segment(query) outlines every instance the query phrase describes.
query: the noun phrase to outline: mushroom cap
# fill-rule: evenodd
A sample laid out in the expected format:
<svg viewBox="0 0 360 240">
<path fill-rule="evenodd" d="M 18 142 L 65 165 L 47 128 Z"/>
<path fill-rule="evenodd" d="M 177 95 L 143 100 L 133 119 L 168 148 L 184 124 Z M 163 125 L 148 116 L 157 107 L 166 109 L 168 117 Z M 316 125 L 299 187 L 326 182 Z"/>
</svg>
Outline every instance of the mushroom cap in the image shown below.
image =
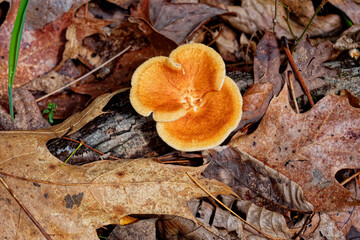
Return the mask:
<svg viewBox="0 0 360 240">
<path fill-rule="evenodd" d="M 202 150 L 214 147 L 222 143 L 227 137 L 238 125 L 241 119 L 242 111 L 242 97 L 236 83 L 230 78 L 226 77 L 223 85 L 220 91 L 215 91 L 207 93 L 203 98 L 203 105 L 195 111 L 194 109 L 190 110 L 185 116 L 175 121 L 169 122 L 157 122 L 157 131 L 160 137 L 169 145 L 177 150 L 186 151 L 195 151 Z"/>
<path fill-rule="evenodd" d="M 169 122 L 177 120 L 183 117 L 188 113 L 187 104 L 184 104 L 184 97 L 188 95 L 202 97 L 212 91 L 216 91 L 220 90 L 224 82 L 225 76 L 225 65 L 220 55 L 213 49 L 202 44 L 194 43 L 180 46 L 171 52 L 169 58 L 165 57 L 155 57 L 150 59 L 137 68 L 132 77 L 130 96 L 130 101 L 135 110 L 140 114 L 144 116 L 149 116 L 153 111 L 153 117 L 155 121 L 162 122 Z"/>
</svg>

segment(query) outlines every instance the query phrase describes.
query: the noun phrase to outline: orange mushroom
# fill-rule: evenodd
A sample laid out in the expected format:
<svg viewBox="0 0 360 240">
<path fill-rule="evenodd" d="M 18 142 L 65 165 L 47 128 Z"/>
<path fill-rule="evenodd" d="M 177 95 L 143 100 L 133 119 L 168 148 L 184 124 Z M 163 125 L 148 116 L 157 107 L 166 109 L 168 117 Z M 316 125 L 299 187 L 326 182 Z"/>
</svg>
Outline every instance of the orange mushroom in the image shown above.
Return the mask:
<svg viewBox="0 0 360 240">
<path fill-rule="evenodd" d="M 143 116 L 149 116 L 153 111 L 153 117 L 157 124 L 157 130 L 159 135 L 167 144 L 176 149 L 184 151 L 193 151 L 207 149 L 219 145 L 239 123 L 242 113 L 242 98 L 238 88 L 232 79 L 225 77 L 225 65 L 221 57 L 215 50 L 202 44 L 193 43 L 183 45 L 177 48 L 168 57 L 154 57 L 142 64 L 133 75 L 131 84 L 130 101 L 135 110 Z"/>
</svg>

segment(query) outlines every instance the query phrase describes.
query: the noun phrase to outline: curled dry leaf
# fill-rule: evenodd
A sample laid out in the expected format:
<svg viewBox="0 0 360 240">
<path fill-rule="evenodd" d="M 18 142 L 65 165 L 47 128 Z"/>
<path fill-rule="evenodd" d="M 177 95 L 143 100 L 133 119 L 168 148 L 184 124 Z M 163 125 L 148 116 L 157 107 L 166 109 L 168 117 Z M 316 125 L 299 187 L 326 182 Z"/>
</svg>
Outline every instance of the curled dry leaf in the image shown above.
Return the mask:
<svg viewBox="0 0 360 240">
<path fill-rule="evenodd" d="M 266 31 L 271 30 L 273 26 L 274 12 L 275 10 L 274 1 L 268 0 L 246 0 L 241 2 L 241 6 L 227 6 L 226 9 L 230 12 L 235 12 L 237 16 L 224 16 L 223 18 L 227 20 L 230 24 L 241 31 L 250 34 L 252 34 L 259 30 Z M 311 36 L 328 35 L 341 27 L 341 21 L 339 16 L 335 15 L 327 15 L 329 16 L 317 17 L 309 28 L 307 32 L 309 32 Z M 278 39 L 285 35 L 288 38 L 293 38 L 289 30 L 285 20 L 287 15 L 286 9 L 278 3 L 277 12 L 277 23 L 275 28 L 275 32 Z M 293 31 L 296 36 L 300 36 L 311 17 L 314 12 L 313 6 L 308 12 L 305 8 L 306 16 L 303 21 L 298 22 L 299 17 L 290 18 L 289 22 Z M 312 4 L 312 1 L 304 1 L 308 2 L 306 5 Z"/>
<path fill-rule="evenodd" d="M 277 207 L 271 206 L 269 203 L 279 206 L 287 210 L 294 210 L 302 212 L 311 212 L 313 209 L 312 205 L 304 199 L 304 193 L 300 186 L 285 176 L 256 159 L 236 148 L 227 147 L 217 147 L 204 152 L 204 156 L 210 164 L 203 173 L 206 178 L 218 180 L 229 186 L 243 199 L 247 199 L 256 202 L 260 205 L 270 207 L 277 211 Z"/>
<path fill-rule="evenodd" d="M 19 56 L 14 83 L 14 87 L 21 86 L 36 77 L 52 69 L 60 61 L 59 56 L 62 49 L 65 43 L 63 36 L 65 30 L 72 22 L 74 11 L 74 7 L 72 9 L 44 27 L 38 30 L 26 30 L 26 20 L 20 48 Z M 20 1 L 20 0 L 12 3 L 7 16 L 4 22 L 0 27 L 0 90 L 0 94 L 7 90 L 8 82 L 8 59 L 10 39 Z"/>
<path fill-rule="evenodd" d="M 303 189 L 305 200 L 310 202 L 314 207 L 314 211 L 329 211 L 359 204 L 359 200 L 351 198 L 351 193 L 339 184 L 335 178 L 335 173 L 342 168 L 360 168 L 359 154 L 360 144 L 360 134 L 358 126 L 360 126 L 360 109 L 350 106 L 347 96 L 337 96 L 333 94 L 328 95 L 317 103 L 311 110 L 302 114 L 296 114 L 289 104 L 287 87 L 284 87 L 278 98 L 273 99 L 257 130 L 250 135 L 239 137 L 234 136 L 230 144 L 258 159 L 298 184 Z"/>
<path fill-rule="evenodd" d="M 201 224 L 199 227 L 191 221 L 178 217 L 170 217 L 162 218 L 158 223 L 159 232 L 164 239 L 177 239 L 176 237 L 184 236 L 188 239 L 267 239 L 243 222 L 227 210 L 213 204 L 205 199 L 200 200 L 196 199 L 189 202 L 189 206 L 192 212 Z M 231 196 L 226 196 L 222 195 L 218 198 L 228 207 L 244 218 L 246 221 L 274 238 L 288 239 L 292 236 L 290 231 L 286 224 L 284 217 L 278 213 L 272 212 L 262 207 L 257 206 L 248 201 L 237 199 Z"/>
<path fill-rule="evenodd" d="M 53 156 L 46 147 L 46 142 L 63 135 L 71 129 L 70 133 L 78 130 L 90 120 L 102 113 L 102 108 L 113 95 L 107 94 L 98 98 L 85 110 L 81 113 L 75 114 L 63 123 L 44 130 L 15 132 L 11 131 L 1 133 L 0 155 L 0 171 L 1 177 L 48 234 L 55 239 L 93 239 L 97 237 L 95 229 L 101 226 L 113 223 L 119 223 L 123 216 L 131 214 L 163 214 L 176 215 L 195 220 L 187 205 L 190 199 L 201 197 L 206 195 L 203 190 L 197 187 L 188 176 L 187 172 L 198 179 L 205 166 L 195 168 L 163 165 L 151 159 L 144 159 L 109 161 L 101 161 L 80 166 L 59 166 L 62 162 Z M 1 217 L 0 222 L 3 229 L 0 234 L 1 238 L 12 238 L 35 239 L 42 238 L 41 233 L 30 220 L 2 184 L 0 185 L 1 205 L 0 213 Z M 223 184 L 213 180 L 201 179 L 197 180 L 213 194 L 232 194 L 231 189 Z"/>
<path fill-rule="evenodd" d="M 43 128 L 50 126 L 48 122 L 44 119 L 38 107 L 32 94 L 28 91 L 23 89 L 18 88 L 13 90 L 14 92 L 14 107 L 16 111 L 14 122 L 12 122 L 11 118 L 7 110 L 0 107 L 0 128 L 7 130 L 27 130 Z"/>
</svg>

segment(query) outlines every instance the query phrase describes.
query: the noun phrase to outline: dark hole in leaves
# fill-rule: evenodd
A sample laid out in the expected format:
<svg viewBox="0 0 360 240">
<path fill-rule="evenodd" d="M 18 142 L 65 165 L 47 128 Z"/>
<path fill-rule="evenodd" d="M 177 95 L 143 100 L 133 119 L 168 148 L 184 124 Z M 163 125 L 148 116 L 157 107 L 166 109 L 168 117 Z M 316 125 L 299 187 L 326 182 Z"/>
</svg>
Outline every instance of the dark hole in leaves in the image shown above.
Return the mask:
<svg viewBox="0 0 360 240">
<path fill-rule="evenodd" d="M 347 179 L 360 170 L 360 169 L 342 169 L 338 171 L 337 172 L 335 175 L 335 179 L 340 183 Z M 351 181 L 353 181 L 352 179 Z"/>
<path fill-rule="evenodd" d="M 5 20 L 9 10 L 10 5 L 9 2 L 4 1 L 0 3 L 0 26 L 2 25 Z M 2 59 L 4 59 L 4 56 L 1 56 Z"/>
<path fill-rule="evenodd" d="M 97 235 L 99 238 L 100 239 L 107 239 L 112 231 L 113 231 L 116 226 L 115 224 L 110 224 L 112 225 L 106 225 L 101 227 L 97 229 L 96 228 Z"/>
</svg>

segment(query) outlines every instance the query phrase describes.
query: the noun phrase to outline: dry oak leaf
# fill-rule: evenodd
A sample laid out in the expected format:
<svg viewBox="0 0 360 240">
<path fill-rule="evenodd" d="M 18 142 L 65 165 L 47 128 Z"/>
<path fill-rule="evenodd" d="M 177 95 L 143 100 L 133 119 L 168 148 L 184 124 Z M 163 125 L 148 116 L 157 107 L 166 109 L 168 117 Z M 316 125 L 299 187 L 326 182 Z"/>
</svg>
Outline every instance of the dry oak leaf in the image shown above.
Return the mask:
<svg viewBox="0 0 360 240">
<path fill-rule="evenodd" d="M 328 95 L 321 100 L 308 112 L 300 114 L 295 114 L 288 101 L 288 91 L 286 85 L 277 98 L 273 99 L 257 130 L 252 134 L 241 137 L 234 136 L 230 144 L 258 159 L 298 184 L 303 190 L 305 199 L 313 205 L 315 211 L 321 211 L 338 210 L 345 207 L 360 204 L 359 200 L 351 198 L 351 193 L 339 184 L 335 178 L 335 173 L 339 170 L 345 168 L 360 168 L 360 109 L 350 106 L 347 96 L 337 96 L 333 94 Z"/>
<path fill-rule="evenodd" d="M 14 87 L 21 86 L 36 77 L 52 69 L 60 61 L 59 54 L 64 46 L 65 42 L 63 35 L 65 30 L 72 22 L 74 12 L 74 8 L 71 10 L 39 30 L 27 30 L 27 24 L 25 20 L 24 30 L 20 47 L 19 57 L 16 72 L 14 83 Z M 11 5 L 7 17 L 4 22 L 0 27 L 0 94 L 7 90 L 8 82 L 8 59 L 10 39 L 20 1 L 14 1 Z"/>
<path fill-rule="evenodd" d="M 219 54 L 211 48 L 203 44 L 193 43 L 180 46 L 171 52 L 170 57 L 154 57 L 142 64 L 133 75 L 131 84 L 130 101 L 135 110 L 143 116 L 148 116 L 153 112 L 153 118 L 157 123 L 156 127 L 159 135 L 166 143 L 177 150 L 186 151 L 194 151 L 207 149 L 221 144 L 230 133 L 236 128 L 240 121 L 242 112 L 242 98 L 236 83 L 231 79 L 225 76 L 225 64 Z"/>
<path fill-rule="evenodd" d="M 260 30 L 266 31 L 272 29 L 275 10 L 274 1 L 270 0 L 245 0 L 241 2 L 241 6 L 227 6 L 226 9 L 230 12 L 234 12 L 237 16 L 223 16 L 232 26 L 248 34 L 252 34 Z M 312 36 L 316 36 L 329 34 L 341 28 L 341 21 L 339 16 L 332 14 L 325 16 L 318 16 L 310 26 L 308 31 Z M 286 23 L 286 19 L 287 13 L 284 7 L 278 3 L 275 31 L 277 38 L 284 36 L 288 38 L 293 38 Z M 309 22 L 310 18 L 306 16 L 303 21 L 299 21 L 299 16 L 294 16 L 294 18 L 290 18 L 289 22 L 293 31 L 296 36 L 300 36 L 305 26 Z M 313 6 L 307 13 L 311 16 L 314 12 Z M 312 4 L 310 0 L 307 5 Z M 300 3 L 303 4 L 304 0 Z"/>
<path fill-rule="evenodd" d="M 61 124 L 45 129 L 34 131 L 0 132 L 0 176 L 52 239 L 97 239 L 96 228 L 106 225 L 119 223 L 123 216 L 131 214 L 161 214 L 176 215 L 195 220 L 187 205 L 188 201 L 195 198 L 206 196 L 205 192 L 196 186 L 188 176 L 186 172 L 200 179 L 200 174 L 206 167 L 187 167 L 163 165 L 151 159 L 141 159 L 110 161 L 101 161 L 79 166 L 66 165 L 60 166 L 62 162 L 51 154 L 45 145 L 49 140 L 63 135 L 71 128 L 71 132 L 76 131 L 83 126 L 90 120 L 102 113 L 102 109 L 114 94 L 107 94 L 99 97 L 86 109 L 81 113 L 76 114 Z M 0 225 L 3 229 L 0 233 L 0 238 L 39 239 L 43 237 L 39 231 L 2 184 L 0 186 L 0 216 Z M 202 178 L 198 181 L 213 194 L 231 194 L 232 190 L 225 185 L 216 181 Z"/>
</svg>

